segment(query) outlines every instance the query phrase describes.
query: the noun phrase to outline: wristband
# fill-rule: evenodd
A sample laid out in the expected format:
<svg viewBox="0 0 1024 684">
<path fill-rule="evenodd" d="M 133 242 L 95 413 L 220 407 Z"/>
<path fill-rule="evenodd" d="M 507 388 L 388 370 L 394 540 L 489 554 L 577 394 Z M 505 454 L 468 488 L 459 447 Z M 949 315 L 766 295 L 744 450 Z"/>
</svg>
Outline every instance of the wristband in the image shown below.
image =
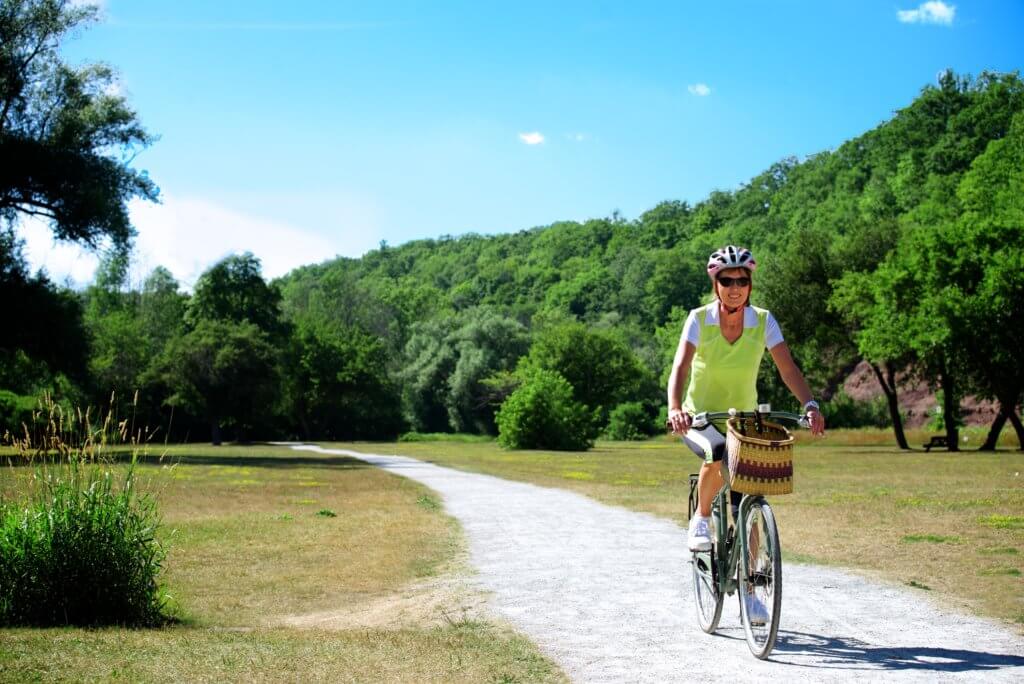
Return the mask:
<svg viewBox="0 0 1024 684">
<path fill-rule="evenodd" d="M 818 403 L 812 399 L 804 404 L 803 409 L 805 413 L 811 410 L 820 411 L 820 407 Z"/>
</svg>

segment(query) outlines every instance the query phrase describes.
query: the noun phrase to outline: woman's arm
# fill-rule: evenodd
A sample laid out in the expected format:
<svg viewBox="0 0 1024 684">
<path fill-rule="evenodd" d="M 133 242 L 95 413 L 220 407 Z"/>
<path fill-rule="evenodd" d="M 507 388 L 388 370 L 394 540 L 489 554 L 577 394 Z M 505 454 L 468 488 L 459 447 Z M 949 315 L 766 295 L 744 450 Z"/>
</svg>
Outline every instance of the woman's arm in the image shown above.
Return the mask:
<svg viewBox="0 0 1024 684">
<path fill-rule="evenodd" d="M 667 394 L 668 398 L 669 420 L 674 434 L 681 434 L 687 431 L 690 425 L 690 416 L 682 410 L 682 395 L 696 349 L 694 345 L 681 337 L 675 356 L 672 369 L 669 378 Z"/>
<path fill-rule="evenodd" d="M 792 358 L 790 350 L 785 342 L 781 342 L 769 350 L 776 365 L 783 381 L 800 403 L 802 407 L 813 400 L 813 395 L 803 375 Z M 813 434 L 820 435 L 824 433 L 824 419 L 819 410 L 812 408 L 808 413 L 811 423 L 810 427 Z"/>
</svg>

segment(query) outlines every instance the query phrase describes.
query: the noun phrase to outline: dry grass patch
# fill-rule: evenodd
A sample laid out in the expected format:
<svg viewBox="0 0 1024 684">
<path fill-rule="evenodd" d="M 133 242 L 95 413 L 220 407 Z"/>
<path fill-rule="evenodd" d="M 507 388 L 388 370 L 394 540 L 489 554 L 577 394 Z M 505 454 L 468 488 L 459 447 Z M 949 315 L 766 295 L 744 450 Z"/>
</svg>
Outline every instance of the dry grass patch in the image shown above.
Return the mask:
<svg viewBox="0 0 1024 684">
<path fill-rule="evenodd" d="M 156 494 L 163 519 L 162 539 L 168 546 L 165 580 L 182 624 L 163 630 L 3 630 L 0 634 L 0 680 L 125 679 L 132 681 L 248 681 L 252 680 L 389 681 L 561 681 L 561 673 L 526 640 L 505 629 L 482 622 L 485 599 L 469 590 L 460 566 L 462 535 L 433 493 L 421 485 L 347 457 L 327 456 L 268 446 L 234 447 L 174 446 L 138 467 L 140 482 Z M 24 468 L 0 467 L 0 492 L 16 493 L 30 473 Z"/>
<path fill-rule="evenodd" d="M 300 682 L 561 682 L 566 681 L 526 639 L 491 625 L 469 622 L 442 628 L 425 629 L 328 631 L 322 630 L 264 629 L 243 632 L 177 628 L 143 631 L 107 630 L 6 630 L 0 645 L 0 681 L 101 681 L 164 682 L 170 681 L 213 682 L 291 681 Z"/>
<path fill-rule="evenodd" d="M 942 597 L 944 605 L 955 605 L 1024 626 L 1024 452 L 1004 450 L 994 453 L 902 452 L 884 443 L 892 434 L 879 431 L 837 431 L 821 442 L 802 437 L 796 452 L 796 493 L 771 499 L 780 522 L 784 553 L 788 561 L 825 563 L 856 569 Z M 610 504 L 648 512 L 684 523 L 689 474 L 698 468 L 699 460 L 672 438 L 661 438 L 639 443 L 599 443 L 595 449 L 582 453 L 503 450 L 495 444 L 407 443 L 377 448 L 449 466 L 542 485 L 569 489 Z M 346 447 L 374 451 L 375 445 L 356 445 Z M 924 435 L 911 433 L 912 444 Z M 968 443 L 978 435 L 968 431 Z"/>
</svg>

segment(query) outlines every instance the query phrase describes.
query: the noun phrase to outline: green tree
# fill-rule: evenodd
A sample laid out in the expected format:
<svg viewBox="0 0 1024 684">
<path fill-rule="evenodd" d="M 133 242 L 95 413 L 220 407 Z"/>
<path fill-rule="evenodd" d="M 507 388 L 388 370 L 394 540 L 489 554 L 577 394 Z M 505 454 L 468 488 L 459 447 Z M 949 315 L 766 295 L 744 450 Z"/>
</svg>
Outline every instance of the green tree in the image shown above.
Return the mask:
<svg viewBox="0 0 1024 684">
<path fill-rule="evenodd" d="M 567 323 L 552 326 L 536 334 L 528 355 L 520 362 L 519 374 L 525 378 L 540 369 L 556 372 L 571 385 L 575 399 L 595 413 L 598 426 L 602 428 L 606 424 L 610 410 L 616 405 L 629 401 L 650 400 L 659 394 L 654 376 L 644 367 L 630 349 L 611 332 L 591 329 L 580 323 Z"/>
<path fill-rule="evenodd" d="M 495 432 L 493 393 L 485 380 L 497 374 L 511 370 L 528 348 L 528 335 L 523 325 L 486 306 L 461 312 L 457 315 L 433 320 L 416 326 L 405 351 L 405 364 L 400 375 L 405 413 L 413 428 L 424 432 L 455 431 L 491 433 Z"/>
<path fill-rule="evenodd" d="M 203 320 L 238 322 L 246 321 L 255 325 L 274 339 L 281 339 L 287 331 L 282 323 L 280 310 L 281 294 L 275 283 L 268 285 L 262 276 L 260 260 L 247 251 L 241 255 L 233 255 L 225 258 L 203 273 L 197 282 L 186 312 L 186 321 L 194 328 Z"/>
<path fill-rule="evenodd" d="M 36 216 L 48 220 L 57 238 L 78 241 L 95 246 L 104 236 L 119 245 L 126 245 L 133 234 L 126 203 L 135 196 L 154 201 L 159 191 L 145 174 L 128 166 L 135 153 L 152 141 L 123 97 L 114 93 L 115 73 L 107 66 L 93 63 L 75 67 L 63 62 L 60 52 L 62 40 L 96 20 L 98 8 L 65 0 L 1 0 L 0 5 L 0 159 L 6 160 L 0 167 L 0 219 L 12 223 L 20 216 Z"/>
<path fill-rule="evenodd" d="M 448 412 L 449 424 L 455 431 L 494 434 L 497 430 L 494 417 L 496 406 L 490 401 L 491 389 L 484 381 L 497 374 L 511 371 L 529 347 L 529 339 L 525 328 L 518 322 L 489 309 L 479 309 L 462 315 L 462 323 L 450 339 L 458 357 L 447 381 L 448 393 L 445 401 Z"/>
<path fill-rule="evenodd" d="M 291 418 L 298 424 L 304 439 L 331 439 L 336 440 L 393 438 L 403 429 L 399 393 L 388 377 L 386 368 L 387 356 L 380 340 L 356 328 L 337 331 L 315 330 L 307 326 L 300 326 L 292 338 L 285 365 L 284 385 Z"/>
<path fill-rule="evenodd" d="M 574 399 L 572 386 L 556 372 L 540 369 L 528 372 L 522 385 L 511 394 L 498 411 L 496 418 L 499 432 L 498 441 L 503 447 L 515 449 L 587 450 L 592 444 L 597 433 L 590 410 Z"/>
<path fill-rule="evenodd" d="M 0 228 L 0 297 L 4 303 L 5 324 L 0 339 L 0 386 L 20 394 L 33 394 L 48 389 L 53 391 L 60 385 L 67 389 L 69 380 L 80 385 L 87 380 L 88 353 L 88 336 L 84 325 L 82 304 L 76 293 L 54 286 L 43 273 L 31 276 L 21 250 L 21 243 L 11 230 Z"/>
<path fill-rule="evenodd" d="M 983 155 L 979 156 L 961 182 L 957 193 L 964 209 L 951 238 L 963 261 L 961 269 L 965 283 L 963 304 L 966 323 L 959 341 L 962 355 L 974 386 L 981 395 L 997 399 L 1000 409 L 982 449 L 994 449 L 1002 427 L 1008 419 L 1016 430 L 1019 445 L 1024 449 L 1024 428 L 1016 412 L 1024 391 L 1024 370 L 1016 354 L 1020 331 L 1024 329 L 1024 232 L 1024 112 L 1017 112 L 1006 137 L 991 142 Z"/>
<path fill-rule="evenodd" d="M 180 291 L 178 282 L 166 268 L 157 266 L 144 281 L 138 305 L 138 313 L 141 328 L 146 339 L 147 352 L 153 356 L 158 355 L 166 345 L 168 341 L 176 336 L 183 330 L 185 313 L 189 297 Z"/>
<path fill-rule="evenodd" d="M 237 441 L 243 441 L 272 418 L 280 383 L 275 349 L 268 340 L 268 335 L 253 323 L 218 320 L 201 320 L 190 332 L 170 342 L 161 357 L 160 372 L 164 383 L 173 393 L 168 400 L 171 405 L 183 407 L 193 415 L 205 417 L 210 428 L 212 443 L 221 443 L 221 426 L 233 428 Z"/>
</svg>

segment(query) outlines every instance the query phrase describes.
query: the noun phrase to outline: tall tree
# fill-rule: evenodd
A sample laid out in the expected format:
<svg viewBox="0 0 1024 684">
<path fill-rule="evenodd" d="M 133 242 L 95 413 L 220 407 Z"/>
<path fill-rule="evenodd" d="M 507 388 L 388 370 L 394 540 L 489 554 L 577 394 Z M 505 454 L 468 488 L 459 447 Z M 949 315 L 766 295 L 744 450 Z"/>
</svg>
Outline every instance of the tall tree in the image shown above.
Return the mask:
<svg viewBox="0 0 1024 684">
<path fill-rule="evenodd" d="M 212 443 L 221 444 L 221 426 L 234 428 L 236 439 L 243 442 L 256 429 L 266 424 L 272 416 L 278 396 L 279 376 L 275 348 L 267 341 L 267 335 L 254 324 L 246 322 L 237 323 L 221 320 L 204 320 L 184 336 L 172 340 L 163 353 L 160 366 L 163 383 L 171 389 L 170 404 L 183 407 L 193 415 L 206 418 L 210 427 Z"/>
<path fill-rule="evenodd" d="M 193 328 L 202 320 L 215 321 L 250 322 L 272 337 L 279 338 L 285 333 L 280 310 L 281 293 L 276 284 L 268 285 L 262 276 L 260 260 L 251 253 L 247 252 L 241 255 L 233 255 L 225 258 L 203 273 L 197 282 L 186 313 L 186 319 Z"/>
<path fill-rule="evenodd" d="M 114 72 L 107 65 L 91 64 L 75 67 L 61 60 L 60 49 L 63 39 L 97 19 L 98 7 L 68 0 L 0 0 L 0 157 L 6 161 L 0 166 L 0 219 L 12 223 L 20 216 L 37 216 L 49 221 L 56 237 L 96 246 L 104 236 L 121 245 L 127 244 L 133 234 L 126 203 L 135 196 L 154 201 L 159 191 L 146 174 L 128 166 L 136 151 L 153 141 L 123 97 L 116 93 Z"/>
</svg>

